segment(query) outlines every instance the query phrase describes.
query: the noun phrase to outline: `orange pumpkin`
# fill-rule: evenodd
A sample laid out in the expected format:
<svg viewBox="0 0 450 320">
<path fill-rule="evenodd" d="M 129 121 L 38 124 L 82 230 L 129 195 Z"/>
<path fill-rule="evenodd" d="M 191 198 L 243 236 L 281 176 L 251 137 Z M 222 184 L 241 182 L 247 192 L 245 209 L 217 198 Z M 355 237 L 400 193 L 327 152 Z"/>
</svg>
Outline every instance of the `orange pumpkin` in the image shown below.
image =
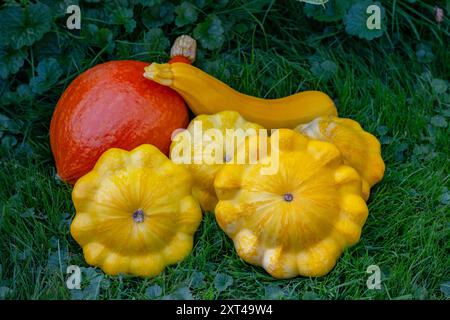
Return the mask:
<svg viewBox="0 0 450 320">
<path fill-rule="evenodd" d="M 62 180 L 74 184 L 78 178 L 90 171 L 102 153 L 113 147 L 131 150 L 142 144 L 152 144 L 168 155 L 172 132 L 179 128 L 185 128 L 189 121 L 188 109 L 180 95 L 171 89 L 143 77 L 144 68 L 148 63 L 128 60 L 107 62 L 96 66 L 79 75 L 68 87 L 59 100 L 53 115 L 50 128 L 50 142 L 56 165 L 58 175 Z M 185 58 L 185 62 L 192 62 L 195 56 L 191 50 Z M 173 61 L 180 61 L 178 57 L 173 57 Z M 181 40 L 182 46 L 187 44 Z M 179 49 L 174 52 L 184 52 Z M 193 49 L 195 55 L 195 45 Z"/>
</svg>

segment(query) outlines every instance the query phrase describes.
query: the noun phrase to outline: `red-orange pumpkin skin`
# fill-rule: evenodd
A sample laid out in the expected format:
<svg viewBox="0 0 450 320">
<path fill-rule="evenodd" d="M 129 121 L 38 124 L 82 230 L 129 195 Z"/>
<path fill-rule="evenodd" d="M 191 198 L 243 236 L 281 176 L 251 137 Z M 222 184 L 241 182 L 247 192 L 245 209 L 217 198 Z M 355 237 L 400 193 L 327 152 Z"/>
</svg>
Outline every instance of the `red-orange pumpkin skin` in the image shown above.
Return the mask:
<svg viewBox="0 0 450 320">
<path fill-rule="evenodd" d="M 171 139 L 171 135 L 174 130 L 187 127 L 189 119 L 188 110 L 183 100 L 176 92 L 169 88 L 158 84 L 143 77 L 144 68 L 149 63 L 127 60 L 107 62 L 96 66 L 79 75 L 69 86 L 60 98 L 53 115 L 50 127 L 50 142 L 56 165 L 58 175 L 63 180 L 73 184 L 80 177 L 92 169 L 97 160 L 103 152 L 113 147 L 131 150 L 142 144 L 152 144 L 168 155 Z"/>
</svg>

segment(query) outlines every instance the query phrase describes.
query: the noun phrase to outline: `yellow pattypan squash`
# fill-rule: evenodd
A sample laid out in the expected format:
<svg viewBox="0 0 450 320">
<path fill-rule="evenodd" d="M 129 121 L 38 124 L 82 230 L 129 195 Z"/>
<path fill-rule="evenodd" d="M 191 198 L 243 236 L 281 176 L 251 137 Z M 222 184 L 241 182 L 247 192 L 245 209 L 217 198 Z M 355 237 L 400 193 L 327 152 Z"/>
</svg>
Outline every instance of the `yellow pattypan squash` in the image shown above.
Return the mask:
<svg viewBox="0 0 450 320">
<path fill-rule="evenodd" d="M 257 134 L 259 129 L 264 129 L 259 125 L 245 120 L 238 112 L 232 111 L 223 111 L 212 115 L 199 115 L 192 120 L 184 133 L 188 133 L 190 140 L 180 135 L 175 135 L 171 147 L 171 159 L 176 163 L 183 163 L 184 152 L 182 150 L 186 143 L 191 156 L 191 160 L 184 164 L 192 174 L 194 179 L 193 192 L 194 197 L 199 201 L 200 205 L 204 211 L 213 211 L 217 202 L 214 187 L 214 178 L 223 165 L 234 157 L 234 153 L 230 155 L 226 154 L 226 143 L 224 142 L 227 129 L 241 129 L 245 131 L 249 129 Z M 223 159 L 223 163 L 213 163 L 205 161 L 206 157 L 214 154 L 214 150 L 218 143 L 220 143 Z M 207 132 L 211 129 L 216 129 L 222 136 L 224 140 L 216 139 Z M 199 137 L 196 131 L 202 132 L 203 137 Z M 201 144 L 199 144 L 199 139 L 202 139 Z"/>
<path fill-rule="evenodd" d="M 355 168 L 362 177 L 364 198 L 367 200 L 370 193 L 370 188 L 381 180 L 384 174 L 385 165 L 381 156 L 381 150 L 379 141 L 371 134 L 363 130 L 358 122 L 350 119 L 334 117 L 334 116 L 318 117 L 309 123 L 297 126 L 295 130 L 312 138 L 333 143 L 341 151 L 344 161 L 344 163 Z"/>
<path fill-rule="evenodd" d="M 215 210 L 215 216 L 220 227 L 233 239 L 238 255 L 249 263 L 263 267 L 268 273 L 277 278 L 290 278 L 298 275 L 309 276 L 322 276 L 329 272 L 334 266 L 343 249 L 358 242 L 369 211 L 361 193 L 361 180 L 356 170 L 343 164 L 340 152 L 333 144 L 311 139 L 292 130 L 280 128 L 278 153 L 279 167 L 274 175 L 261 175 L 264 157 L 257 164 L 243 165 L 227 164 L 218 172 L 214 184 L 219 201 Z M 276 154 L 272 150 L 272 158 Z"/>
<path fill-rule="evenodd" d="M 106 273 L 112 275 L 124 273 L 142 276 L 154 276 L 162 272 L 166 265 L 173 264 L 182 260 L 189 254 L 193 246 L 193 235 L 201 221 L 201 209 L 191 194 L 192 181 L 189 172 L 184 168 L 174 164 L 153 145 L 143 145 L 129 152 L 117 148 L 110 149 L 102 155 L 92 170 L 77 181 L 72 193 L 76 214 L 71 226 L 71 235 L 82 246 L 85 258 L 88 264 L 100 267 Z"/>
</svg>

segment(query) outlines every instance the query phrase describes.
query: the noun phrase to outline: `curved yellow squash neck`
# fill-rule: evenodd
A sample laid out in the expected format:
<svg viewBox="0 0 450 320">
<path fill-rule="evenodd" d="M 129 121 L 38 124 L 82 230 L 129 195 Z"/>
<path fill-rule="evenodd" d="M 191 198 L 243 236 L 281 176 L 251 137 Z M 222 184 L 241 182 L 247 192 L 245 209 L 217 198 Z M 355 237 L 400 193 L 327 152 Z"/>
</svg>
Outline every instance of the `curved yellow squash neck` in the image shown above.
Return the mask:
<svg viewBox="0 0 450 320">
<path fill-rule="evenodd" d="M 293 128 L 299 124 L 308 122 L 319 116 L 328 115 L 338 115 L 333 102 L 329 96 L 319 91 L 306 91 L 278 99 L 264 99 L 240 93 L 214 77 L 191 65 L 182 63 L 164 64 L 154 64 L 146 67 L 144 76 L 159 83 L 170 87 L 181 95 L 195 114 L 211 114 L 226 110 L 238 111 L 245 119 L 258 123 L 268 128 Z"/>
</svg>

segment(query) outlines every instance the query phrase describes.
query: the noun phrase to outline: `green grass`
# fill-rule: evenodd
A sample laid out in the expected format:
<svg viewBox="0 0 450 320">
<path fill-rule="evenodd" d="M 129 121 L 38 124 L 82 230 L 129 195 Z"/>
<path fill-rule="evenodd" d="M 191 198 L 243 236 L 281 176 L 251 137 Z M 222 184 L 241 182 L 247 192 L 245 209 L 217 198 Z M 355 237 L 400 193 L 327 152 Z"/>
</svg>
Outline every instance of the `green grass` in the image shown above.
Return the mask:
<svg viewBox="0 0 450 320">
<path fill-rule="evenodd" d="M 285 299 L 317 298 L 323 299 L 448 299 L 439 287 L 450 280 L 449 238 L 450 232 L 448 202 L 443 198 L 449 187 L 449 129 L 431 125 L 431 118 L 449 109 L 441 96 L 432 91 L 431 78 L 443 78 L 450 73 L 450 55 L 447 47 L 437 46 L 435 62 L 427 65 L 416 62 L 413 50 L 407 46 L 388 49 L 377 41 L 369 46 L 364 42 L 351 43 L 343 38 L 332 44 L 310 44 L 294 37 L 288 38 L 281 29 L 278 36 L 260 36 L 259 46 L 244 50 L 230 50 L 225 53 L 233 58 L 225 58 L 221 53 L 215 55 L 216 75 L 240 91 L 264 97 L 278 97 L 308 89 L 322 90 L 336 99 L 340 116 L 354 119 L 384 142 L 382 151 L 386 166 L 385 178 L 374 188 L 368 203 L 370 212 L 359 243 L 345 251 L 334 269 L 326 276 L 319 278 L 272 279 L 263 269 L 246 264 L 235 253 L 232 243 L 217 225 L 212 215 L 205 215 L 195 238 L 195 246 L 191 255 L 180 264 L 168 267 L 161 275 L 153 279 L 143 279 L 126 276 L 108 277 L 97 269 L 93 273 L 96 279 L 84 282 L 85 292 L 101 299 L 146 299 L 146 288 L 158 284 L 162 289 L 162 295 L 170 295 L 180 288 L 188 288 L 196 299 L 247 299 L 273 297 L 274 293 Z M 70 188 L 57 180 L 48 141 L 48 127 L 53 108 L 62 89 L 74 78 L 71 74 L 46 96 L 8 109 L 2 106 L 1 113 L 23 121 L 23 139 L 33 150 L 29 156 L 15 153 L 2 157 L 0 164 L 0 286 L 10 289 L 7 297 L 17 299 L 70 299 L 72 293 L 66 287 L 66 265 L 74 264 L 87 268 L 80 248 L 69 235 L 69 223 L 75 212 L 70 197 Z M 328 81 L 321 80 L 311 73 L 307 58 L 316 50 L 339 65 L 338 72 Z M 377 264 L 383 273 L 381 290 L 367 290 L 367 266 Z M 232 276 L 233 284 L 223 291 L 216 289 L 215 278 L 218 273 Z M 194 280 L 200 273 L 204 275 L 204 282 Z M 264 43 L 274 44 L 266 50 Z M 87 60 L 84 69 L 91 64 Z M 94 290 L 100 282 L 100 290 Z"/>
</svg>

